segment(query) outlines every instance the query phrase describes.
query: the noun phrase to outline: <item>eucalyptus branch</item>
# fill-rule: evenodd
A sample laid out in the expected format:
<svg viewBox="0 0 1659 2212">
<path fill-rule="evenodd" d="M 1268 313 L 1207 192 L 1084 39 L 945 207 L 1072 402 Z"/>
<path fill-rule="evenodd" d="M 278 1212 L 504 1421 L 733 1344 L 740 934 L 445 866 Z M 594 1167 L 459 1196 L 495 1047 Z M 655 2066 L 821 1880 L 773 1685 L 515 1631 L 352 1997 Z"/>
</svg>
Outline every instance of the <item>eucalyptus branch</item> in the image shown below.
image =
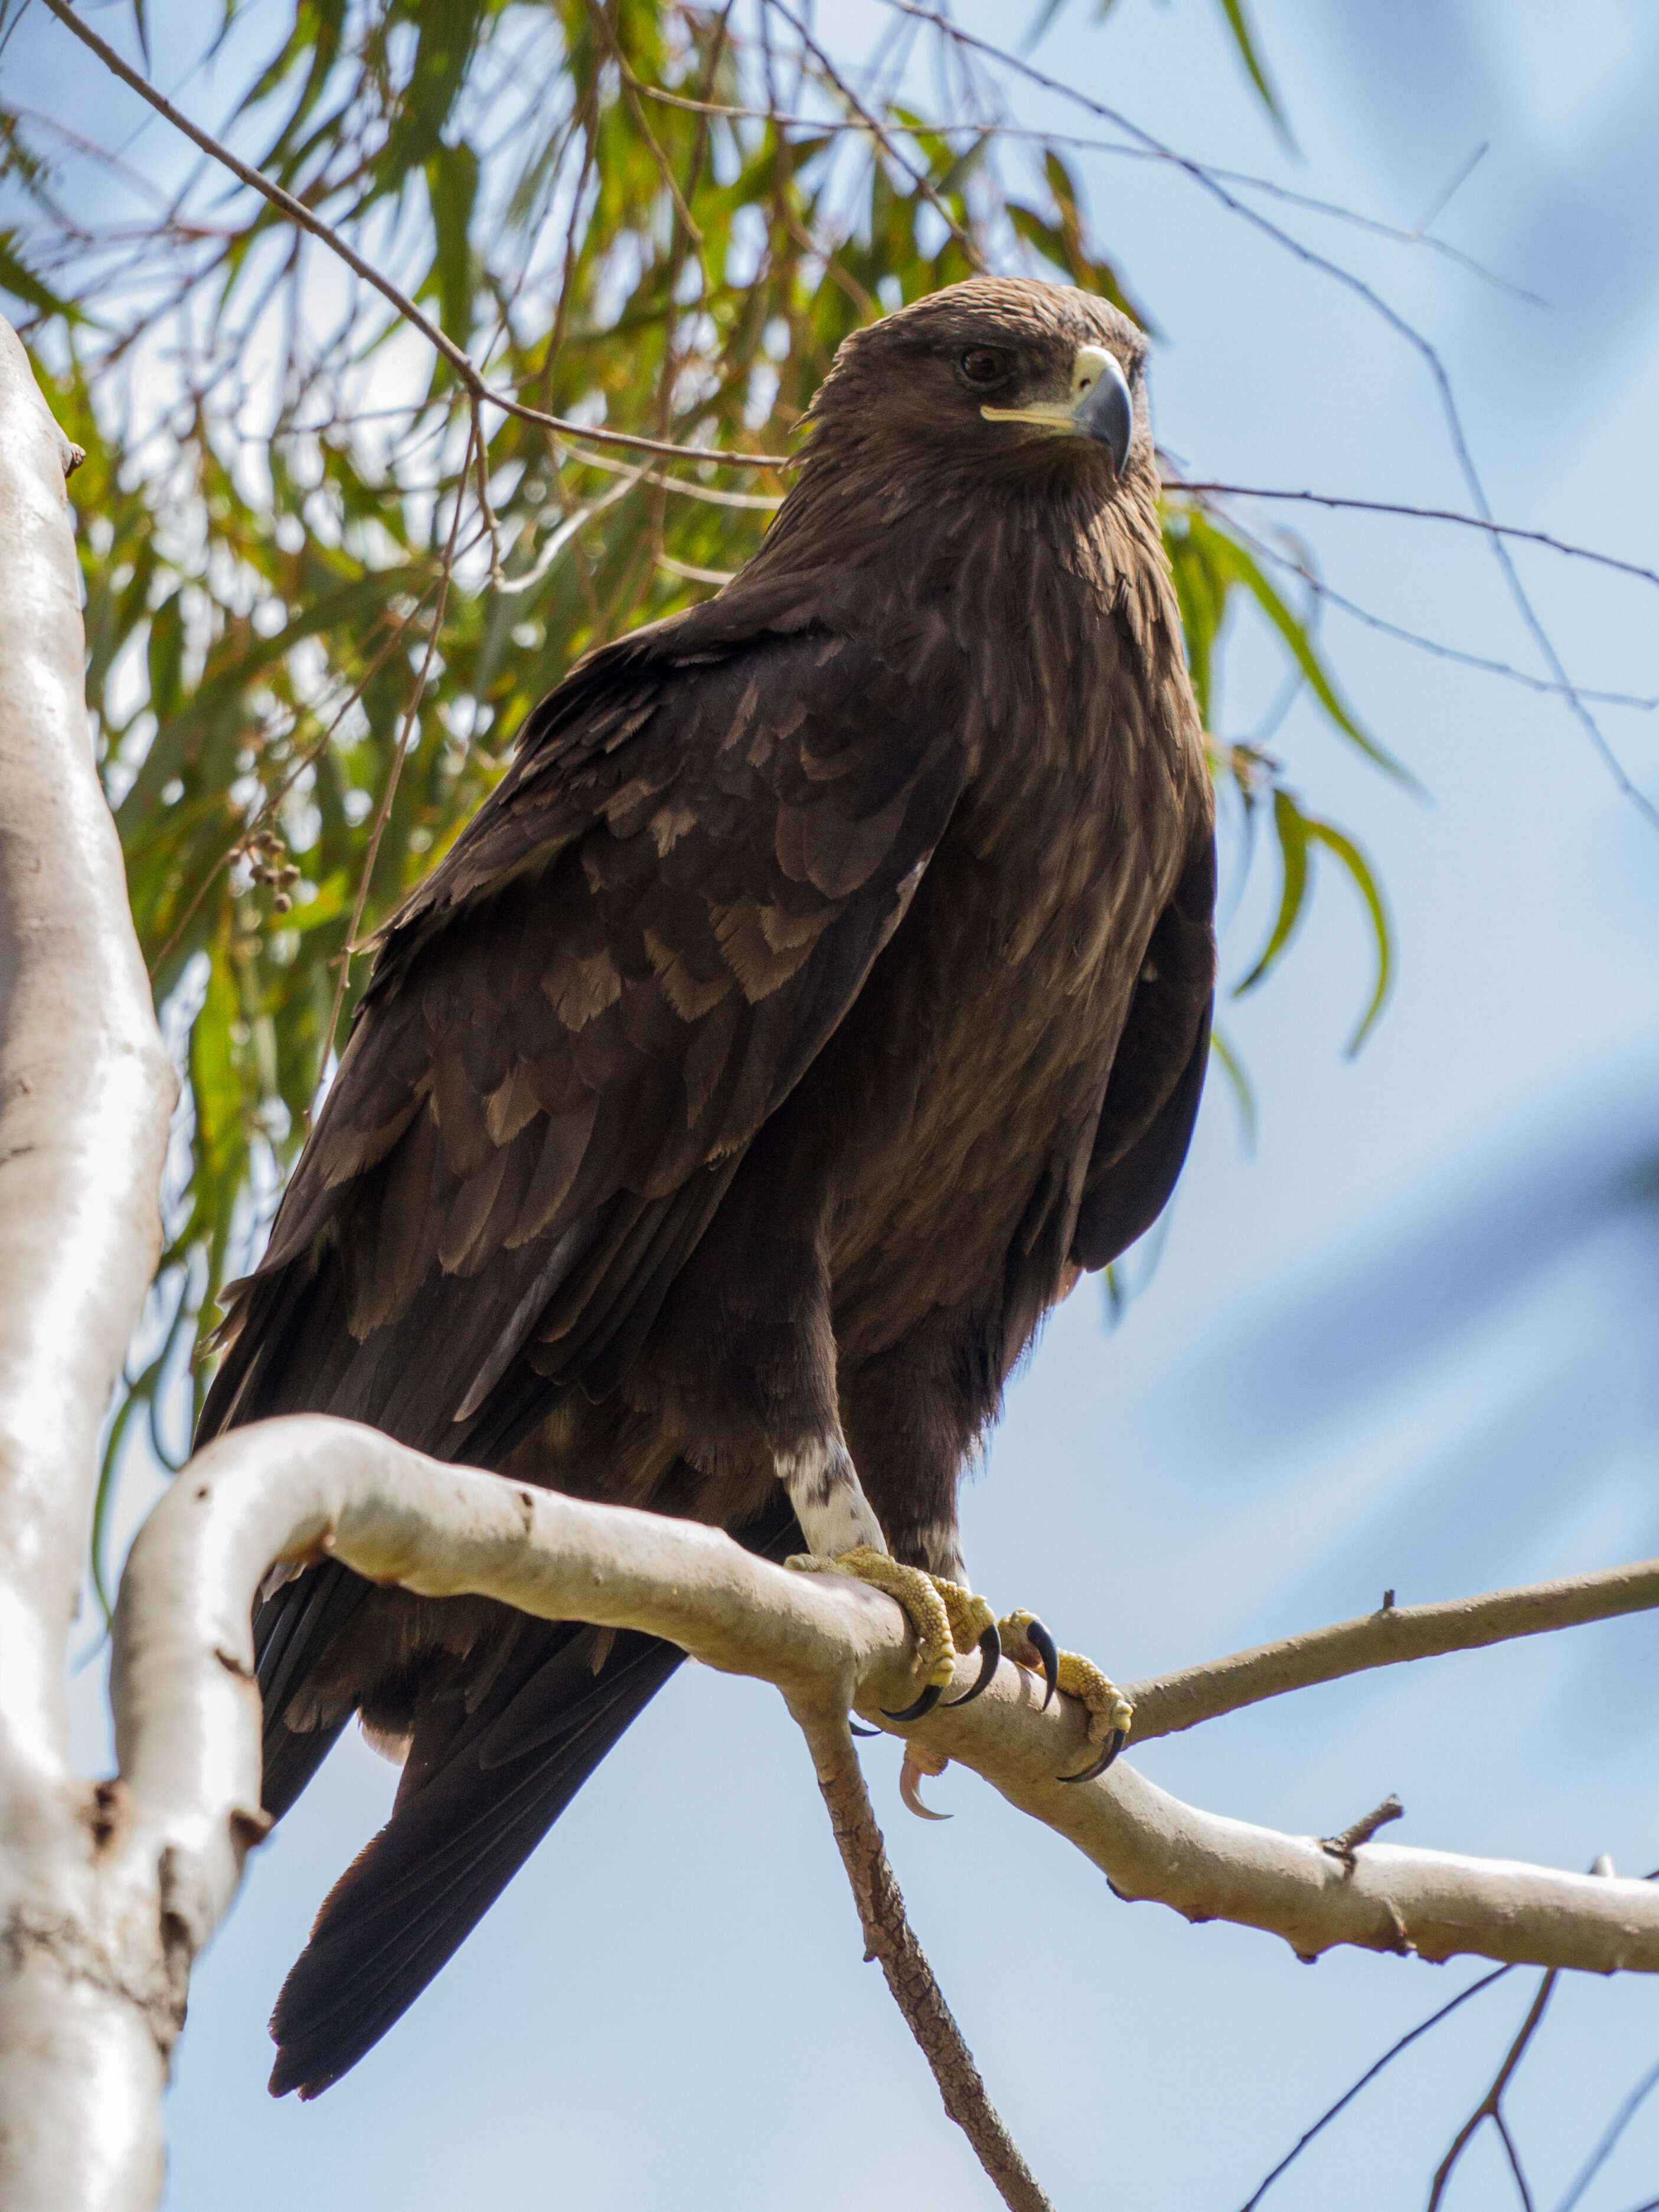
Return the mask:
<svg viewBox="0 0 1659 2212">
<path fill-rule="evenodd" d="M 15 335 L 0 324 L 0 2199 L 10 2212 L 132 2212 L 150 2203 L 160 2179 L 160 2104 L 173 2018 L 158 1897 L 118 1893 L 101 1879 L 106 1803 L 70 1768 L 64 1654 L 84 1567 L 97 1474 L 99 1431 L 161 1241 L 157 1203 L 176 1079 L 158 1032 L 126 900 L 120 852 L 93 758 L 83 696 L 84 646 L 76 558 L 63 483 L 73 452 L 50 416 Z"/>
<path fill-rule="evenodd" d="M 370 1430 L 322 1416 L 291 1416 L 234 1431 L 199 1454 L 154 1511 L 133 1548 L 117 1611 L 117 1707 L 141 1718 L 139 1764 L 122 1753 L 123 1775 L 142 1804 L 201 1807 L 210 1832 L 246 1799 L 248 1765 L 257 1757 L 257 1710 L 242 1677 L 250 1653 L 247 1602 L 273 1561 L 333 1555 L 372 1579 L 432 1595 L 483 1594 L 538 1615 L 659 1634 L 712 1667 L 774 1682 L 796 1708 L 854 1710 L 871 1722 L 913 1697 L 910 1628 L 898 1605 L 848 1578 L 787 1573 L 703 1526 L 577 1500 L 429 1460 Z M 1659 1972 L 1659 1895 L 1652 1886 L 1367 1842 L 1346 1865 L 1318 1838 L 1285 1836 L 1181 1804 L 1121 1761 L 1097 1781 L 1065 1784 L 1087 1758 L 1087 1713 L 1066 1698 L 1043 1709 L 1041 1682 L 1006 1661 L 978 1700 L 890 1731 L 979 1772 L 1012 1802 L 1067 1838 L 1109 1874 L 1121 1895 L 1164 1902 L 1192 1919 L 1225 1918 L 1279 1934 L 1306 1956 L 1340 1942 L 1438 1958 L 1464 1952 L 1547 1966 Z M 1461 1636 L 1446 1622 L 1431 1649 L 1459 1649 L 1632 1607 L 1597 1586 L 1577 1613 L 1566 1607 L 1561 1584 L 1502 1595 L 1512 1609 L 1504 1627 L 1491 1601 L 1472 1600 Z M 1345 1662 L 1282 1679 L 1281 1690 L 1378 1662 L 1352 1638 Z M 1153 1734 L 1171 1725 L 1152 1684 L 1143 1692 Z M 1620 1571 L 1650 1577 L 1641 1603 L 1659 1605 L 1659 1579 L 1647 1568 Z M 1236 1679 L 1213 1709 L 1242 1703 Z"/>
<path fill-rule="evenodd" d="M 879 1961 L 889 1988 L 934 2075 L 948 2116 L 962 2128 L 1010 2212 L 1053 2212 L 1052 2206 L 992 2105 L 975 2062 L 911 1929 L 868 1796 L 844 1715 L 830 1708 L 816 1711 L 802 1705 L 793 1715 L 805 1735 L 837 1845 L 860 1916 L 867 1960 Z"/>
<path fill-rule="evenodd" d="M 1184 1729 L 1269 1698 L 1371 1669 L 1659 1607 L 1659 1559 L 1575 1577 L 1407 1608 L 1386 1605 L 1377 1612 L 1129 1686 L 1125 1692 L 1135 1706 L 1134 1740 L 1139 1742 Z"/>
</svg>

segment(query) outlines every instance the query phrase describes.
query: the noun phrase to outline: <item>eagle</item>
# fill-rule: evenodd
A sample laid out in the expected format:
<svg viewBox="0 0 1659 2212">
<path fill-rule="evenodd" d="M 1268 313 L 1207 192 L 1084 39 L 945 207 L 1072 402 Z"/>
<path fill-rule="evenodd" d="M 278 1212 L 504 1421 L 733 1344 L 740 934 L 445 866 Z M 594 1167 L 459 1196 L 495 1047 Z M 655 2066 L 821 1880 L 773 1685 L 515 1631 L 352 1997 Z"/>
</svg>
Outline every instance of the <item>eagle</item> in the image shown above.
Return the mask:
<svg viewBox="0 0 1659 2212">
<path fill-rule="evenodd" d="M 848 337 L 812 404 L 797 478 L 754 558 L 710 599 L 592 650 L 525 720 L 510 769 L 456 842 L 386 928 L 333 1082 L 253 1273 L 232 1291 L 200 1435 L 299 1410 L 365 1421 L 422 1452 L 561 1491 L 716 1524 L 760 1553 L 854 1571 L 896 1594 L 916 1621 L 927 1679 L 908 1718 L 940 1695 L 957 1645 L 994 1669 L 998 1631 L 965 1585 L 956 1497 L 1012 1371 L 1053 1304 L 1145 1232 L 1166 1204 L 1187 1152 L 1205 1074 L 1214 977 L 1212 791 L 1159 523 L 1141 332 L 1102 299 L 1037 282 L 981 276 L 926 296 Z M 371 2048 L 449 1957 L 684 1654 L 647 1635 L 531 1620 L 485 1599 L 424 1600 L 324 1563 L 276 1571 L 255 1613 L 268 1812 L 287 1811 L 352 1716 L 404 1765 L 392 1817 L 332 1890 L 276 2002 L 272 2094 L 319 2094 Z M 1067 1682 L 1041 1622 L 1012 1614 L 1003 1638 L 1065 1687 L 1105 1682 L 1079 1661 Z M 1128 1711 L 1105 1683 L 1107 1719 L 1104 1761 Z"/>
</svg>

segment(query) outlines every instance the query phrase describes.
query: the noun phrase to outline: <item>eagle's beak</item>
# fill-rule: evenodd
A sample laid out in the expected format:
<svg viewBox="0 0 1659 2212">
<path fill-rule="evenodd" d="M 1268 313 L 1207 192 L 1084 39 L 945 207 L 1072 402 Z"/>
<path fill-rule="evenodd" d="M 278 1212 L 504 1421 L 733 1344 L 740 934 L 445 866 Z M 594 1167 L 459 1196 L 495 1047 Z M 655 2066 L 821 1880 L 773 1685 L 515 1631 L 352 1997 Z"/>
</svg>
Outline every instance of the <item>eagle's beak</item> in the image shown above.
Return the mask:
<svg viewBox="0 0 1659 2212">
<path fill-rule="evenodd" d="M 1084 436 L 1106 445 L 1111 453 L 1116 473 L 1121 477 L 1127 465 L 1133 428 L 1133 402 L 1125 374 L 1115 355 L 1101 346 L 1079 346 L 1073 357 L 1069 398 L 1066 402 L 1040 402 L 1024 408 L 1004 409 L 986 405 L 980 409 L 984 420 L 1030 422 L 1057 432 Z"/>
</svg>

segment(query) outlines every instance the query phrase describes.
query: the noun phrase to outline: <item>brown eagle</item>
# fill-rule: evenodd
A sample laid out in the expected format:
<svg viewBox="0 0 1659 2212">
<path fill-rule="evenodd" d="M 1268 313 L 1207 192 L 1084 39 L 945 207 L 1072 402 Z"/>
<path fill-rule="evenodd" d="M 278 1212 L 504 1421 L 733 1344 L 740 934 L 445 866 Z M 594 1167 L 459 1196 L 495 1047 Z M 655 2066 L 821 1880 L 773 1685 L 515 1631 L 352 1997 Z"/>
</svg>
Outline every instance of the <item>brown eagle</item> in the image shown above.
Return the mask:
<svg viewBox="0 0 1659 2212">
<path fill-rule="evenodd" d="M 919 1622 L 961 1583 L 957 1486 L 1047 1309 L 1146 1231 L 1167 1201 L 1188 1145 L 1206 1065 L 1213 973 L 1212 791 L 1159 527 L 1139 331 L 1098 298 L 1032 282 L 983 278 L 929 296 L 848 339 L 813 404 L 799 478 L 754 560 L 711 600 L 592 652 L 526 720 L 511 771 L 386 933 L 334 1084 L 283 1202 L 262 1266 L 234 1294 L 201 1433 L 300 1409 L 359 1419 L 423 1451 L 569 1492 L 714 1522 L 774 1557 L 801 1547 L 895 1589 Z M 332 1891 L 277 2003 L 273 2093 L 319 2094 L 374 2044 L 442 1965 L 683 1655 L 653 1638 L 528 1620 L 485 1600 L 423 1601 L 321 1564 L 268 1594 L 256 1617 L 269 1810 L 291 1805 L 351 1715 L 405 1760 L 392 1818 Z M 951 1668 L 930 1659 L 923 1709 Z M 1051 1670 L 1047 1632 L 1019 1615 Z"/>
</svg>

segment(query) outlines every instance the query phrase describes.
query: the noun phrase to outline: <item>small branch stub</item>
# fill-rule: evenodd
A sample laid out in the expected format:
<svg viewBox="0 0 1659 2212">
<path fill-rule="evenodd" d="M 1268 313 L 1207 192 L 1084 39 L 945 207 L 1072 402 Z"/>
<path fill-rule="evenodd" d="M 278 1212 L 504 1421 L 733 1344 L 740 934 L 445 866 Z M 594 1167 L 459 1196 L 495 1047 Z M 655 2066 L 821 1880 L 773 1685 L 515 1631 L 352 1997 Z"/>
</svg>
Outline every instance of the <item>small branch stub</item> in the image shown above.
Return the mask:
<svg viewBox="0 0 1659 2212">
<path fill-rule="evenodd" d="M 1358 1849 L 1370 1839 L 1382 1826 L 1403 1818 L 1404 1808 L 1397 1795 L 1391 1793 L 1379 1805 L 1334 1837 L 1322 1838 L 1322 1849 L 1343 1862 L 1352 1873 Z"/>
</svg>

